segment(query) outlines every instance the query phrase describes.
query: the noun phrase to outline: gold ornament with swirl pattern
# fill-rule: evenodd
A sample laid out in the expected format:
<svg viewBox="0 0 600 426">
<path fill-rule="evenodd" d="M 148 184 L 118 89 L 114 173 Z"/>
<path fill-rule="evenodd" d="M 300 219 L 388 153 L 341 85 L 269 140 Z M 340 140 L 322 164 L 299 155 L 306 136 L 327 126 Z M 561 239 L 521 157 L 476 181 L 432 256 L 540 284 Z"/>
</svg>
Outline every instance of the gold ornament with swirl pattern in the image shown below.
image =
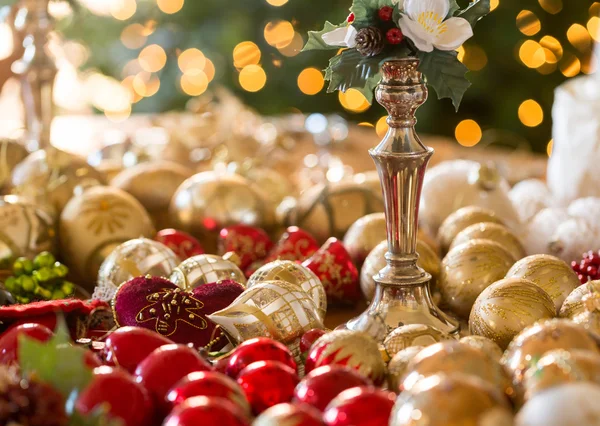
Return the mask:
<svg viewBox="0 0 600 426">
<path fill-rule="evenodd" d="M 471 225 L 461 231 L 454 239 L 451 244 L 450 249 L 461 244 L 477 239 L 487 239 L 498 243 L 506 249 L 517 260 L 526 256 L 525 250 L 522 244 L 515 234 L 511 232 L 508 228 L 498 223 L 484 222 Z"/>
<path fill-rule="evenodd" d="M 499 347 L 497 343 L 490 339 L 482 336 L 473 335 L 463 337 L 459 340 L 461 343 L 466 344 L 482 351 L 496 361 L 500 362 L 503 354 L 503 350 Z"/>
<path fill-rule="evenodd" d="M 582 299 L 586 295 L 594 293 L 600 293 L 600 281 L 589 281 L 585 284 L 581 285 L 572 291 L 567 297 L 563 303 L 559 313 L 559 317 L 571 319 L 585 311 Z"/>
<path fill-rule="evenodd" d="M 424 347 L 422 346 L 411 346 L 401 350 L 395 354 L 388 364 L 387 369 L 387 378 L 388 388 L 396 393 L 400 392 L 400 388 L 401 382 L 407 372 L 407 368 L 410 362 Z"/>
<path fill-rule="evenodd" d="M 446 218 L 440 227 L 438 233 L 438 237 L 443 253 L 447 252 L 450 246 L 459 233 L 471 225 L 484 222 L 491 223 L 503 224 L 501 220 L 494 211 L 476 206 L 467 206 L 457 210 Z"/>
<path fill-rule="evenodd" d="M 384 338 L 383 345 L 387 353 L 390 358 L 394 357 L 400 351 L 413 346 L 421 346 L 425 347 L 445 340 L 451 340 L 453 337 L 431 326 L 423 324 L 406 324 L 395 329 Z"/>
</svg>

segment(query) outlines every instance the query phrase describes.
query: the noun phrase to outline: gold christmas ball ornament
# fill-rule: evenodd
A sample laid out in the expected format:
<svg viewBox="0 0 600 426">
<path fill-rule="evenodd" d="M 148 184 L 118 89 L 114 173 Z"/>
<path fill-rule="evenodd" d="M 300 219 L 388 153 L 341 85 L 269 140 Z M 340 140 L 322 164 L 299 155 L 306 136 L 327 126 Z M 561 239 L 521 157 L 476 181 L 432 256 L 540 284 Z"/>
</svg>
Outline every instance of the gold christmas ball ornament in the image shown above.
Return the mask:
<svg viewBox="0 0 600 426">
<path fill-rule="evenodd" d="M 349 228 L 344 237 L 343 243 L 356 266 L 360 267 L 368 255 L 381 241 L 386 240 L 386 222 L 384 213 L 373 213 L 359 219 Z"/>
<path fill-rule="evenodd" d="M 585 308 L 583 302 L 583 297 L 589 294 L 593 294 L 600 293 L 600 281 L 589 281 L 585 284 L 581 285 L 573 290 L 566 298 L 559 312 L 559 316 L 562 318 L 567 318 L 572 319 L 581 313 L 585 312 Z"/>
<path fill-rule="evenodd" d="M 168 209 L 172 196 L 183 182 L 193 174 L 191 170 L 179 164 L 166 161 L 152 161 L 154 162 L 142 163 L 125 169 L 111 180 L 110 185 L 121 189 L 131 194 L 141 203 L 151 216 L 157 229 L 161 229 L 169 227 Z"/>
<path fill-rule="evenodd" d="M 12 171 L 16 165 L 23 161 L 28 155 L 27 149 L 16 140 L 4 138 L 0 138 L 0 189 L 4 190 L 9 181 Z"/>
<path fill-rule="evenodd" d="M 585 310 L 573 318 L 572 321 L 581 326 L 595 336 L 600 342 L 600 294 L 594 293 L 583 296 L 582 302 Z"/>
<path fill-rule="evenodd" d="M 292 261 L 281 260 L 277 260 L 264 265 L 253 273 L 248 280 L 246 288 L 250 288 L 257 284 L 267 281 L 283 281 L 297 285 L 307 292 L 317 307 L 321 320 L 324 320 L 327 310 L 327 298 L 324 287 L 319 278 L 309 269 L 302 265 Z"/>
<path fill-rule="evenodd" d="M 402 382 L 402 389 L 410 391 L 423 378 L 436 374 L 451 374 L 457 372 L 467 375 L 477 377 L 489 383 L 509 397 L 514 393 L 511 382 L 510 377 L 500 363 L 491 358 L 481 350 L 457 341 L 445 341 L 427 347 L 416 355 L 409 364 L 407 368 L 407 373 Z"/>
<path fill-rule="evenodd" d="M 274 205 L 278 205 L 284 198 L 295 192 L 292 185 L 288 179 L 280 173 L 270 168 L 253 166 L 239 173 L 252 182 L 266 194 L 269 199 Z"/>
<path fill-rule="evenodd" d="M 517 236 L 504 226 L 497 223 L 485 222 L 481 222 L 467 227 L 460 232 L 454 239 L 449 249 L 476 239 L 484 239 L 491 240 L 498 243 L 502 246 L 516 259 L 521 259 L 525 257 L 526 253 L 524 248 Z"/>
<path fill-rule="evenodd" d="M 389 426 L 512 426 L 512 411 L 506 398 L 490 384 L 476 377 L 455 373 L 451 375 L 438 374 L 427 377 L 420 381 L 409 391 L 404 391 L 400 394 L 392 411 Z"/>
<path fill-rule="evenodd" d="M 144 275 L 148 275 L 167 278 L 180 261 L 171 249 L 159 242 L 145 238 L 140 238 L 128 241 L 116 247 L 106 258 L 102 263 L 98 272 L 97 286 L 94 290 L 93 298 L 106 301 L 111 301 L 120 285 L 133 278 Z"/>
<path fill-rule="evenodd" d="M 232 225 L 241 223 L 265 229 L 273 228 L 275 217 L 274 206 L 268 200 L 264 192 L 242 176 L 231 174 L 221 175 L 215 172 L 201 172 L 184 181 L 173 195 L 169 209 L 170 218 L 174 227 L 189 233 L 198 238 L 208 252 L 216 252 L 216 244 L 218 233 L 222 228 Z"/>
<path fill-rule="evenodd" d="M 499 345 L 492 340 L 483 336 L 473 335 L 462 337 L 459 341 L 462 343 L 470 346 L 480 350 L 484 352 L 494 360 L 500 362 L 503 354 L 503 350 L 499 346 Z"/>
<path fill-rule="evenodd" d="M 596 354 L 600 354 L 595 341 L 587 331 L 578 325 L 566 319 L 554 319 L 541 321 L 525 329 L 515 337 L 506 350 L 501 361 L 510 372 L 515 384 L 522 383 L 526 370 L 532 366 L 547 352 L 555 349 L 574 350 L 583 350 L 592 352 Z"/>
<path fill-rule="evenodd" d="M 480 294 L 474 305 L 469 318 L 469 329 L 472 334 L 489 338 L 504 350 L 513 338 L 525 328 L 542 319 L 554 318 L 555 314 L 554 305 L 549 295 L 543 290 L 532 282 L 522 279 L 513 278 L 501 280 L 491 285 Z"/>
<path fill-rule="evenodd" d="M 65 264 L 82 279 L 87 289 L 91 291 L 94 287 L 100 266 L 107 256 L 118 246 L 126 241 L 142 237 L 153 237 L 155 232 L 151 219 L 141 204 L 129 194 L 117 188 L 104 186 L 88 188 L 80 195 L 74 197 L 67 203 L 60 217 L 59 231 L 61 250 Z"/>
<path fill-rule="evenodd" d="M 225 280 L 233 280 L 245 287 L 246 279 L 244 274 L 235 263 L 220 256 L 208 254 L 203 254 L 190 257 L 185 260 L 174 268 L 169 276 L 169 280 L 179 287 L 188 291 L 200 286 Z"/>
<path fill-rule="evenodd" d="M 453 337 L 431 326 L 423 324 L 406 324 L 395 329 L 384 338 L 383 345 L 389 357 L 392 358 L 400 351 L 413 346 L 421 346 L 425 347 L 445 340 L 452 340 Z"/>
<path fill-rule="evenodd" d="M 539 254 L 523 258 L 513 265 L 506 275 L 507 278 L 522 278 L 533 282 L 547 292 L 553 300 L 557 313 L 561 308 L 562 304 L 567 297 L 573 290 L 581 285 L 580 281 L 575 273 L 568 264 L 556 257 L 544 254 Z"/>
<path fill-rule="evenodd" d="M 443 259 L 440 279 L 438 287 L 441 293 L 443 302 L 454 312 L 462 318 L 468 318 L 477 297 L 491 284 L 503 278 L 515 261 L 511 254 L 499 244 L 489 240 L 473 240 L 467 243 L 454 247 Z"/>
<path fill-rule="evenodd" d="M 422 346 L 411 346 L 396 353 L 389 362 L 387 368 L 387 381 L 389 389 L 397 393 L 401 391 L 400 387 L 401 381 L 407 372 L 407 368 L 410 362 L 424 347 Z"/>
<path fill-rule="evenodd" d="M 456 211 L 447 217 L 439 228 L 438 238 L 443 252 L 447 252 L 453 241 L 459 233 L 472 225 L 482 223 L 493 223 L 503 225 L 503 223 L 494 211 L 480 207 L 473 206 L 464 207 Z"/>
</svg>

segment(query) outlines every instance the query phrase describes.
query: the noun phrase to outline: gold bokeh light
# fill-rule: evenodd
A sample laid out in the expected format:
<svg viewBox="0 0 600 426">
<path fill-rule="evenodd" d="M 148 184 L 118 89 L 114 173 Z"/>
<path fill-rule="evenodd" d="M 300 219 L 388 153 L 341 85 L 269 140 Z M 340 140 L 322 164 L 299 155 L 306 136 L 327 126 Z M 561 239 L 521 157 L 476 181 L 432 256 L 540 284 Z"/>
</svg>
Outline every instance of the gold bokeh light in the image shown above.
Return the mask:
<svg viewBox="0 0 600 426">
<path fill-rule="evenodd" d="M 499 4 L 500 4 L 500 0 L 491 0 L 490 3 L 490 11 L 493 11 L 498 8 Z"/>
<path fill-rule="evenodd" d="M 283 47 L 278 49 L 281 54 L 287 57 L 293 57 L 299 54 L 304 46 L 304 42 L 303 38 L 301 34 L 297 32 L 295 32 L 294 36 L 291 42 L 287 45 Z"/>
<path fill-rule="evenodd" d="M 206 63 L 206 58 L 204 54 L 198 49 L 194 48 L 190 48 L 183 51 L 178 57 L 178 66 L 180 70 L 184 73 L 189 72 L 193 70 L 204 70 Z"/>
<path fill-rule="evenodd" d="M 167 59 L 166 53 L 162 47 L 156 44 L 152 44 L 144 48 L 140 53 L 138 59 L 141 67 L 144 71 L 151 72 L 157 72 L 165 66 Z"/>
<path fill-rule="evenodd" d="M 243 41 L 235 46 L 233 52 L 233 56 L 234 66 L 239 69 L 246 67 L 244 66 L 255 64 L 253 65 L 259 64 L 261 57 L 261 52 L 258 46 L 254 43 L 250 41 Z"/>
<path fill-rule="evenodd" d="M 581 62 L 578 57 L 566 51 L 564 55 L 559 64 L 559 68 L 562 74 L 566 77 L 574 77 L 578 75 L 581 71 Z"/>
<path fill-rule="evenodd" d="M 138 23 L 134 23 L 129 25 L 125 27 L 121 33 L 120 40 L 124 46 L 130 49 L 139 49 L 146 43 L 147 37 L 145 34 L 146 30 L 144 26 Z"/>
<path fill-rule="evenodd" d="M 184 4 L 184 0 L 157 0 L 157 6 L 163 13 L 168 14 L 173 14 L 178 12 L 182 9 Z"/>
<path fill-rule="evenodd" d="M 563 7 L 563 3 L 562 0 L 538 0 L 541 7 L 548 13 L 553 14 L 557 14 L 562 11 Z"/>
<path fill-rule="evenodd" d="M 527 67 L 532 68 L 537 68 L 543 65 L 546 59 L 546 55 L 543 47 L 538 43 L 532 40 L 526 40 L 521 46 L 519 50 L 519 58 Z"/>
<path fill-rule="evenodd" d="M 588 21 L 586 26 L 589 33 L 593 40 L 597 42 L 600 41 L 600 17 L 596 16 L 592 16 Z"/>
<path fill-rule="evenodd" d="M 467 119 L 460 122 L 457 126 L 455 130 L 455 137 L 459 144 L 466 147 L 471 147 L 477 145 L 481 141 L 482 137 L 482 132 L 481 128 L 477 122 L 471 119 Z"/>
<path fill-rule="evenodd" d="M 519 106 L 518 113 L 519 120 L 527 127 L 537 127 L 543 122 L 544 116 L 543 110 L 539 103 L 534 100 L 530 99 L 525 101 Z"/>
<path fill-rule="evenodd" d="M 137 5 L 136 0 L 105 0 L 110 2 L 110 13 L 115 19 L 124 21 L 130 18 L 135 14 L 137 9 Z"/>
<path fill-rule="evenodd" d="M 324 79 L 321 71 L 315 68 L 306 68 L 300 73 L 298 77 L 297 82 L 299 88 L 304 94 L 309 95 L 314 95 L 318 93 L 323 89 L 324 85 Z"/>
<path fill-rule="evenodd" d="M 285 5 L 290 0 L 266 0 L 268 4 L 273 5 L 271 6 L 279 7 Z"/>
<path fill-rule="evenodd" d="M 287 21 L 283 20 L 284 21 L 276 21 L 267 23 L 264 29 L 264 37 L 268 44 L 279 49 L 283 48 L 291 43 L 294 37 L 295 33 L 294 29 L 291 23 Z"/>
<path fill-rule="evenodd" d="M 243 89 L 249 92 L 256 92 L 260 90 L 265 86 L 267 78 L 265 71 L 258 65 L 248 65 L 241 70 L 239 76 L 239 83 Z"/>
<path fill-rule="evenodd" d="M 338 95 L 339 101 L 343 108 L 354 113 L 358 113 L 366 111 L 370 106 L 370 104 L 362 93 L 356 89 L 351 88 L 344 92 L 340 91 Z"/>
<path fill-rule="evenodd" d="M 388 126 L 387 121 L 388 116 L 386 115 L 380 118 L 377 122 L 375 126 L 376 133 L 378 137 L 383 138 L 387 132 L 389 128 L 389 124 Z"/>
<path fill-rule="evenodd" d="M 181 87 L 184 92 L 188 95 L 193 96 L 199 96 L 207 90 L 209 84 L 209 80 L 204 71 L 197 69 L 192 69 L 182 75 L 180 82 Z"/>
<path fill-rule="evenodd" d="M 577 49 L 584 52 L 590 48 L 591 43 L 591 39 L 590 34 L 584 26 L 580 24 L 574 24 L 567 30 L 567 37 L 570 43 Z"/>
<path fill-rule="evenodd" d="M 528 36 L 532 36 L 538 33 L 541 29 L 541 23 L 538 17 L 531 11 L 527 10 L 522 10 L 518 15 L 516 19 L 517 28 L 524 34 Z"/>
</svg>

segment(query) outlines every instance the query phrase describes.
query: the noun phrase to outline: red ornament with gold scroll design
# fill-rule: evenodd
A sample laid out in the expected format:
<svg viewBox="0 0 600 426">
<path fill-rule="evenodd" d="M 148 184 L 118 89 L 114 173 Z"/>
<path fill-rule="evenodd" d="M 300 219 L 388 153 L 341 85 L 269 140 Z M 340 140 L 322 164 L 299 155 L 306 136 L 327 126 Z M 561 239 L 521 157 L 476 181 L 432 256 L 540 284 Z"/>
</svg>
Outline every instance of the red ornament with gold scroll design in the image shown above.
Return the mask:
<svg viewBox="0 0 600 426">
<path fill-rule="evenodd" d="M 169 248 L 178 256 L 181 261 L 183 261 L 193 256 L 204 254 L 205 251 L 200 243 L 193 237 L 185 232 L 174 229 L 163 229 L 156 234 L 154 240 L 163 244 Z"/>
<path fill-rule="evenodd" d="M 272 248 L 273 244 L 268 235 L 265 231 L 259 228 L 242 224 L 226 227 L 220 231 L 218 245 L 218 254 L 222 255 L 228 252 L 235 252 L 238 256 L 240 260 L 240 268 L 244 270 L 257 261 L 264 259 Z"/>
</svg>

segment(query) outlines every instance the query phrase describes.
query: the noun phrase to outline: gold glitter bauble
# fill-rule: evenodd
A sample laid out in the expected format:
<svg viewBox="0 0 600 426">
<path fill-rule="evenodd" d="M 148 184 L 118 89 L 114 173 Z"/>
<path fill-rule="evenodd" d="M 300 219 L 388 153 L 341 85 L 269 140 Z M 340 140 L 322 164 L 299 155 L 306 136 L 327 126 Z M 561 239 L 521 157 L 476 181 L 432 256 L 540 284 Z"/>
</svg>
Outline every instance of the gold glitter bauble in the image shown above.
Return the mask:
<svg viewBox="0 0 600 426">
<path fill-rule="evenodd" d="M 86 190 L 80 195 L 74 197 L 67 203 L 60 217 L 59 231 L 61 248 L 64 263 L 85 282 L 84 286 L 90 290 L 94 288 L 99 268 L 104 259 L 119 245 L 126 241 L 141 237 L 153 237 L 155 232 L 151 219 L 141 204 L 133 197 L 120 189 L 106 186 L 98 186 Z"/>
<path fill-rule="evenodd" d="M 520 259 L 526 256 L 525 250 L 519 239 L 507 228 L 501 224 L 488 222 L 483 222 L 469 226 L 461 231 L 453 240 L 450 249 L 458 245 L 477 239 L 484 239 L 491 240 L 499 244 L 503 247 L 516 259 Z"/>
<path fill-rule="evenodd" d="M 474 206 L 468 206 L 455 211 L 444 220 L 438 231 L 438 238 L 443 252 L 447 252 L 453 241 L 460 232 L 472 225 L 484 222 L 491 223 L 503 224 L 494 211 L 480 207 Z"/>
<path fill-rule="evenodd" d="M 26 148 L 17 141 L 12 139 L 0 138 L 0 189 L 4 190 L 9 181 L 13 168 L 28 156 L 28 152 Z"/>
<path fill-rule="evenodd" d="M 324 329 L 317 307 L 307 293 L 296 285 L 281 281 L 271 281 L 257 284 L 251 288 L 247 289 L 226 308 L 207 316 L 214 323 L 221 326 L 226 333 L 237 343 L 256 337 L 269 337 L 286 344 L 290 344 L 297 340 L 306 332 L 314 328 Z"/>
<path fill-rule="evenodd" d="M 179 287 L 188 291 L 200 286 L 225 280 L 231 280 L 235 281 L 243 286 L 246 284 L 246 279 L 243 273 L 236 264 L 217 255 L 203 254 L 190 257 L 175 267 L 168 279 Z"/>
<path fill-rule="evenodd" d="M 240 173 L 241 174 L 252 182 L 264 192 L 272 203 L 276 205 L 280 203 L 284 198 L 293 194 L 293 189 L 290 180 L 278 172 L 270 168 L 254 166 Z"/>
<path fill-rule="evenodd" d="M 401 381 L 406 374 L 408 365 L 413 358 L 425 347 L 421 346 L 411 346 L 396 353 L 388 364 L 387 369 L 388 374 L 387 377 L 388 388 L 396 393 L 400 392 L 400 387 Z"/>
<path fill-rule="evenodd" d="M 480 378 L 494 386 L 495 388 L 509 396 L 513 394 L 512 384 L 509 376 L 501 364 L 490 357 L 481 350 L 457 341 L 445 341 L 429 346 L 414 357 L 407 367 L 407 373 L 402 382 L 403 389 L 410 391 L 422 378 L 441 373 L 450 374 L 455 372 Z"/>
<path fill-rule="evenodd" d="M 428 346 L 446 340 L 451 340 L 453 337 L 431 326 L 423 324 L 409 324 L 398 327 L 388 334 L 383 341 L 383 345 L 387 353 L 390 358 L 394 357 L 398 352 L 412 346 Z"/>
<path fill-rule="evenodd" d="M 198 238 L 208 252 L 216 252 L 216 242 L 219 231 L 225 227 L 241 223 L 265 229 L 273 228 L 275 219 L 274 206 L 268 200 L 265 194 L 253 184 L 242 176 L 232 174 L 220 175 L 215 172 L 203 172 L 195 175 L 184 181 L 173 195 L 169 209 L 170 218 L 174 227 L 189 233 Z"/>
<path fill-rule="evenodd" d="M 523 258 L 513 265 L 506 275 L 507 278 L 522 278 L 533 282 L 547 292 L 553 300 L 557 312 L 558 312 L 567 296 L 576 288 L 581 285 L 580 281 L 575 273 L 568 264 L 556 257 L 544 254 L 539 254 Z"/>
<path fill-rule="evenodd" d="M 417 383 L 410 391 L 403 391 L 398 397 L 390 418 L 389 426 L 512 426 L 512 411 L 506 398 L 490 384 L 476 377 L 464 375 L 458 372 L 451 375 L 438 374 L 425 378 Z"/>
<path fill-rule="evenodd" d="M 556 349 L 574 350 L 578 349 L 590 351 L 599 354 L 600 352 L 594 340 L 586 330 L 566 319 L 554 319 L 541 321 L 525 329 L 515 337 L 503 355 L 502 362 L 512 375 L 514 384 L 521 383 L 527 369 L 534 365 L 546 352 Z"/>
<path fill-rule="evenodd" d="M 319 278 L 309 269 L 302 265 L 292 261 L 278 260 L 264 265 L 253 273 L 248 280 L 247 287 L 248 288 L 265 281 L 283 281 L 300 286 L 303 290 L 307 292 L 312 299 L 320 313 L 321 320 L 324 320 L 327 310 L 327 298 L 324 287 Z"/>
<path fill-rule="evenodd" d="M 473 240 L 467 243 L 455 247 L 443 258 L 439 287 L 444 303 L 454 312 L 462 318 L 468 318 L 475 300 L 489 285 L 503 278 L 516 259 L 500 245 L 490 240 Z"/>
<path fill-rule="evenodd" d="M 506 348 L 513 338 L 525 328 L 542 319 L 555 317 L 554 304 L 547 293 L 532 282 L 522 279 L 512 278 L 498 281 L 482 292 L 475 302 L 469 318 L 469 329 L 472 334 L 487 337 L 499 345 L 502 349 Z"/>
<path fill-rule="evenodd" d="M 373 278 L 382 269 L 386 266 L 385 254 L 388 250 L 388 246 L 387 241 L 382 241 L 369 253 L 361 269 L 360 280 L 360 286 L 363 294 L 368 301 L 372 300 L 375 290 L 375 282 Z M 416 250 L 419 255 L 417 265 L 433 276 L 430 284 L 430 288 L 434 288 L 439 280 L 441 268 L 441 261 L 439 257 L 431 247 L 421 240 L 417 240 Z"/>
<path fill-rule="evenodd" d="M 355 265 L 360 267 L 368 255 L 381 241 L 386 240 L 386 224 L 385 213 L 373 213 L 359 219 L 349 228 L 344 237 L 343 244 L 350 255 Z"/>
<path fill-rule="evenodd" d="M 526 371 L 523 382 L 524 396 L 524 400 L 527 401 L 537 394 L 547 389 L 567 383 L 584 381 L 588 382 L 592 382 L 600 385 L 600 355 L 589 351 L 575 350 L 569 351 L 562 349 L 557 349 L 545 353 L 537 363 Z"/>
<path fill-rule="evenodd" d="M 131 194 L 141 203 L 151 216 L 157 229 L 168 228 L 170 223 L 168 215 L 169 204 L 173 195 L 181 184 L 194 173 L 191 170 L 179 164 L 166 161 L 153 161 L 155 162 L 142 163 L 124 170 L 111 180 L 110 185 L 117 187 Z"/>
<path fill-rule="evenodd" d="M 598 281 L 590 281 L 574 289 L 566 298 L 559 312 L 559 316 L 562 318 L 567 318 L 571 319 L 585 311 L 582 299 L 586 295 L 594 293 L 600 293 L 600 280 Z"/>
<path fill-rule="evenodd" d="M 488 338 L 482 336 L 474 335 L 462 337 L 459 341 L 462 343 L 483 351 L 484 352 L 493 359 L 499 363 L 503 354 L 503 350 L 492 340 Z"/>
<path fill-rule="evenodd" d="M 578 324 L 588 331 L 600 341 L 600 294 L 596 293 L 584 295 L 582 301 L 585 310 L 572 319 L 574 323 Z"/>
</svg>

